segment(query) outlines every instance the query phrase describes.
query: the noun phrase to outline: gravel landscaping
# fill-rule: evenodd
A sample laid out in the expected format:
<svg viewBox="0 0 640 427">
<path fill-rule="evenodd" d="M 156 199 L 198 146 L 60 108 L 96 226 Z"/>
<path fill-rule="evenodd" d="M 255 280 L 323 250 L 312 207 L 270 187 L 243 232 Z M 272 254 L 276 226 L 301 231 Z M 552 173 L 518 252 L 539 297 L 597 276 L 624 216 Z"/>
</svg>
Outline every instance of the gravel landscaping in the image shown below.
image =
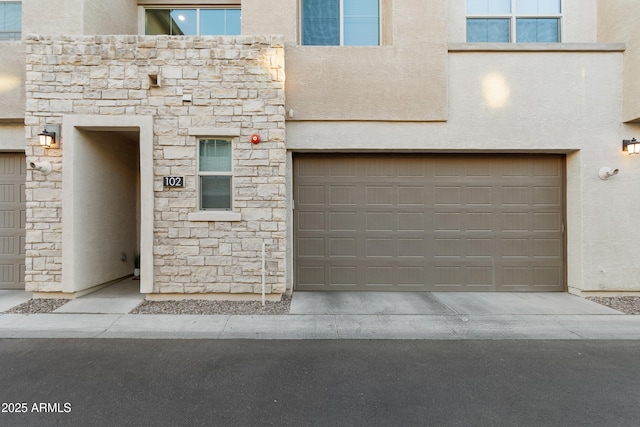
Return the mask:
<svg viewBox="0 0 640 427">
<path fill-rule="evenodd" d="M 288 315 L 289 313 L 291 298 L 287 296 L 283 296 L 281 301 L 273 302 L 267 301 L 263 308 L 261 301 L 221 301 L 199 300 L 163 301 L 145 301 L 129 313 L 132 314 L 181 314 L 204 315 Z"/>
<path fill-rule="evenodd" d="M 7 311 L 7 313 L 24 314 L 43 314 L 50 313 L 59 308 L 65 304 L 70 301 L 67 299 L 32 299 L 24 303 L 14 307 Z"/>
<path fill-rule="evenodd" d="M 640 296 L 624 296 L 622 297 L 589 297 L 586 299 L 597 303 L 614 309 L 630 315 L 640 315 Z"/>
</svg>

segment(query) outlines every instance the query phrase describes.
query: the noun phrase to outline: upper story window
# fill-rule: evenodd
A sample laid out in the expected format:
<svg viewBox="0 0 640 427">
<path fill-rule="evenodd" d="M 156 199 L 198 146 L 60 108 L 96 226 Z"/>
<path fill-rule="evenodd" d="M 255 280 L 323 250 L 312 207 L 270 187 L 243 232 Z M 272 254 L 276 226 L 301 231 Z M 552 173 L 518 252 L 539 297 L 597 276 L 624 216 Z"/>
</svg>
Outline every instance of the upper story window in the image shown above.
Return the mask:
<svg viewBox="0 0 640 427">
<path fill-rule="evenodd" d="M 543 42 L 561 42 L 561 0 L 466 0 L 467 26 L 467 42 L 515 42 L 520 43 Z"/>
<path fill-rule="evenodd" d="M 328 46 L 380 46 L 380 0 L 302 0 L 302 45 Z"/>
<path fill-rule="evenodd" d="M 145 11 L 145 35 L 239 35 L 241 32 L 241 10 L 237 8 L 196 8 L 174 9 L 148 8 Z"/>
<path fill-rule="evenodd" d="M 22 15 L 22 2 L 18 1 L 0 1 L 0 40 L 21 40 Z"/>
</svg>

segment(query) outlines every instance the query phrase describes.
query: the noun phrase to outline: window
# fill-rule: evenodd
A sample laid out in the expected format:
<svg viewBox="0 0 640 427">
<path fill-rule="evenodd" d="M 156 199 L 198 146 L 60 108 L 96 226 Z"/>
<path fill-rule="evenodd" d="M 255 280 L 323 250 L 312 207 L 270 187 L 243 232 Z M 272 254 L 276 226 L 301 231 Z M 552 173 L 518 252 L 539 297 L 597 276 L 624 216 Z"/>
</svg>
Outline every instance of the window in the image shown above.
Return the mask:
<svg viewBox="0 0 640 427">
<path fill-rule="evenodd" d="M 0 40 L 21 40 L 22 11 L 22 2 L 16 1 L 0 1 Z"/>
<path fill-rule="evenodd" d="M 330 46 L 376 46 L 380 44 L 380 0 L 303 0 L 302 15 L 302 45 Z"/>
<path fill-rule="evenodd" d="M 199 203 L 200 210 L 224 210 L 228 211 L 232 209 L 232 141 L 229 139 L 199 139 L 199 162 L 198 169 L 199 191 L 200 198 Z"/>
<path fill-rule="evenodd" d="M 467 0 L 467 42 L 516 42 L 520 43 L 543 42 L 560 42 L 561 0 Z"/>
<path fill-rule="evenodd" d="M 199 8 L 189 9 L 163 9 L 149 8 L 145 10 L 145 35 L 152 35 L 239 35 L 241 32 L 241 10 L 238 8 L 219 8 L 203 9 Z"/>
</svg>

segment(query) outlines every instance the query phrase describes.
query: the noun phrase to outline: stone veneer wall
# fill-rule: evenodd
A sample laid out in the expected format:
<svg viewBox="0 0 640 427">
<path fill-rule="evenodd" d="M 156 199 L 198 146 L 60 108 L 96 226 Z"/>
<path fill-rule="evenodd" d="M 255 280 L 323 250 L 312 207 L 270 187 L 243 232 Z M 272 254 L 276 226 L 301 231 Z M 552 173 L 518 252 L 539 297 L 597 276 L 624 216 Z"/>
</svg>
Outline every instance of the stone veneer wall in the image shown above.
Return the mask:
<svg viewBox="0 0 640 427">
<path fill-rule="evenodd" d="M 64 115 L 141 115 L 154 117 L 154 293 L 199 293 L 203 292 L 254 293 L 261 291 L 261 252 L 263 240 L 267 245 L 267 292 L 279 293 L 285 292 L 286 250 L 284 55 L 283 38 L 278 36 L 197 37 L 163 36 L 27 36 L 26 41 L 26 153 L 28 160 L 44 160 L 44 149 L 38 145 L 37 135 L 46 123 L 61 123 Z M 26 187 L 27 207 L 26 230 L 26 286 L 29 291 L 53 292 L 62 290 L 62 185 L 62 158 L 65 134 L 60 149 L 50 149 L 45 158 L 53 164 L 53 172 L 46 176 L 28 170 Z M 238 128 L 241 136 L 234 138 L 234 211 L 242 214 L 239 222 L 188 221 L 188 214 L 196 211 L 197 137 L 189 133 L 190 128 Z M 162 176 L 186 176 L 185 188 L 163 188 Z M 161 87 L 151 87 L 149 74 L 160 75 Z M 263 142 L 254 146 L 249 139 L 254 132 L 260 134 Z M 184 93 L 192 94 L 193 102 L 183 103 Z"/>
</svg>

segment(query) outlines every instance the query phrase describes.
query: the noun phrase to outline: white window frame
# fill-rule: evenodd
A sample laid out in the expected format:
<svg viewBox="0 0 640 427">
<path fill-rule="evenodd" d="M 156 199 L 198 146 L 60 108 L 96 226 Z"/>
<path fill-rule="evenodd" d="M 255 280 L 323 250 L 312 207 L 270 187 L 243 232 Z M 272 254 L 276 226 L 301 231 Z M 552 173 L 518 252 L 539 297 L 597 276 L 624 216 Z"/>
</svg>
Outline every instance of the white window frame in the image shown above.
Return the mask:
<svg viewBox="0 0 640 427">
<path fill-rule="evenodd" d="M 227 9 L 240 10 L 240 22 L 242 27 L 242 10 L 241 5 L 235 5 L 233 4 L 229 5 L 197 7 L 187 4 L 184 5 L 171 3 L 173 4 L 161 5 L 139 6 L 139 14 L 138 18 L 139 32 L 140 35 L 146 35 L 146 10 L 159 9 L 167 9 L 171 10 L 175 9 L 196 10 L 196 36 L 200 36 L 200 10 L 214 10 Z"/>
<path fill-rule="evenodd" d="M 198 211 L 207 211 L 224 212 L 233 211 L 234 207 L 234 172 L 233 174 L 234 168 L 233 162 L 234 158 L 233 138 L 216 136 L 218 137 L 201 136 L 197 138 L 197 177 Z M 202 189 L 201 178 L 205 176 L 220 177 L 230 177 L 230 204 L 229 208 L 209 208 L 207 209 L 202 207 Z M 229 143 L 230 147 L 230 171 L 200 171 L 201 151 L 201 142 L 205 140 L 224 141 Z"/>
<path fill-rule="evenodd" d="M 23 31 L 23 25 L 22 21 L 23 11 L 23 1 L 21 0 L 4 0 L 3 3 L 20 3 L 21 5 L 21 19 L 19 31 L 9 31 L 1 33 L 3 34 L 14 34 L 18 33 L 16 38 L 10 38 L 4 39 L 0 38 L 0 42 L 10 42 L 19 41 L 22 39 Z"/>
<path fill-rule="evenodd" d="M 195 167 L 196 187 L 196 203 L 197 211 L 188 214 L 188 221 L 205 221 L 209 222 L 216 221 L 234 222 L 241 221 L 242 217 L 240 212 L 234 211 L 235 205 L 235 192 L 234 159 L 235 147 L 240 136 L 240 129 L 231 129 L 207 127 L 209 128 L 188 128 L 188 135 L 195 137 L 196 151 L 196 163 Z M 200 155 L 200 140 L 207 139 L 229 140 L 231 143 L 231 206 L 231 210 L 201 210 L 200 165 L 199 167 Z M 217 172 L 213 172 L 212 175 L 221 175 Z"/>
<path fill-rule="evenodd" d="M 466 16 L 465 23 L 465 41 L 467 37 L 466 33 L 467 29 L 467 21 L 470 19 L 510 19 L 510 26 L 509 43 L 518 43 L 517 38 L 517 19 L 558 19 L 558 35 L 559 41 L 553 43 L 561 43 L 563 35 L 564 9 L 564 1 L 560 0 L 560 14 L 524 15 L 516 14 L 516 4 L 518 0 L 511 0 L 511 13 L 507 14 L 494 14 L 482 15 L 466 14 L 466 4 L 468 0 L 465 0 L 465 12 Z"/>
<path fill-rule="evenodd" d="M 363 46 L 366 47 L 371 47 L 382 46 L 382 15 L 383 11 L 382 6 L 382 0 L 378 0 L 378 44 L 370 46 Z M 340 37 L 339 35 L 340 42 L 339 46 L 344 46 L 344 0 L 339 0 L 340 18 Z M 300 45 L 303 45 L 304 25 L 304 6 L 303 4 L 304 0 L 301 0 L 299 10 L 300 36 Z M 317 45 L 305 45 L 303 46 L 316 47 L 322 47 Z M 362 47 L 360 46 L 351 46 L 354 47 Z M 333 46 L 332 44 L 327 46 Z"/>
</svg>

